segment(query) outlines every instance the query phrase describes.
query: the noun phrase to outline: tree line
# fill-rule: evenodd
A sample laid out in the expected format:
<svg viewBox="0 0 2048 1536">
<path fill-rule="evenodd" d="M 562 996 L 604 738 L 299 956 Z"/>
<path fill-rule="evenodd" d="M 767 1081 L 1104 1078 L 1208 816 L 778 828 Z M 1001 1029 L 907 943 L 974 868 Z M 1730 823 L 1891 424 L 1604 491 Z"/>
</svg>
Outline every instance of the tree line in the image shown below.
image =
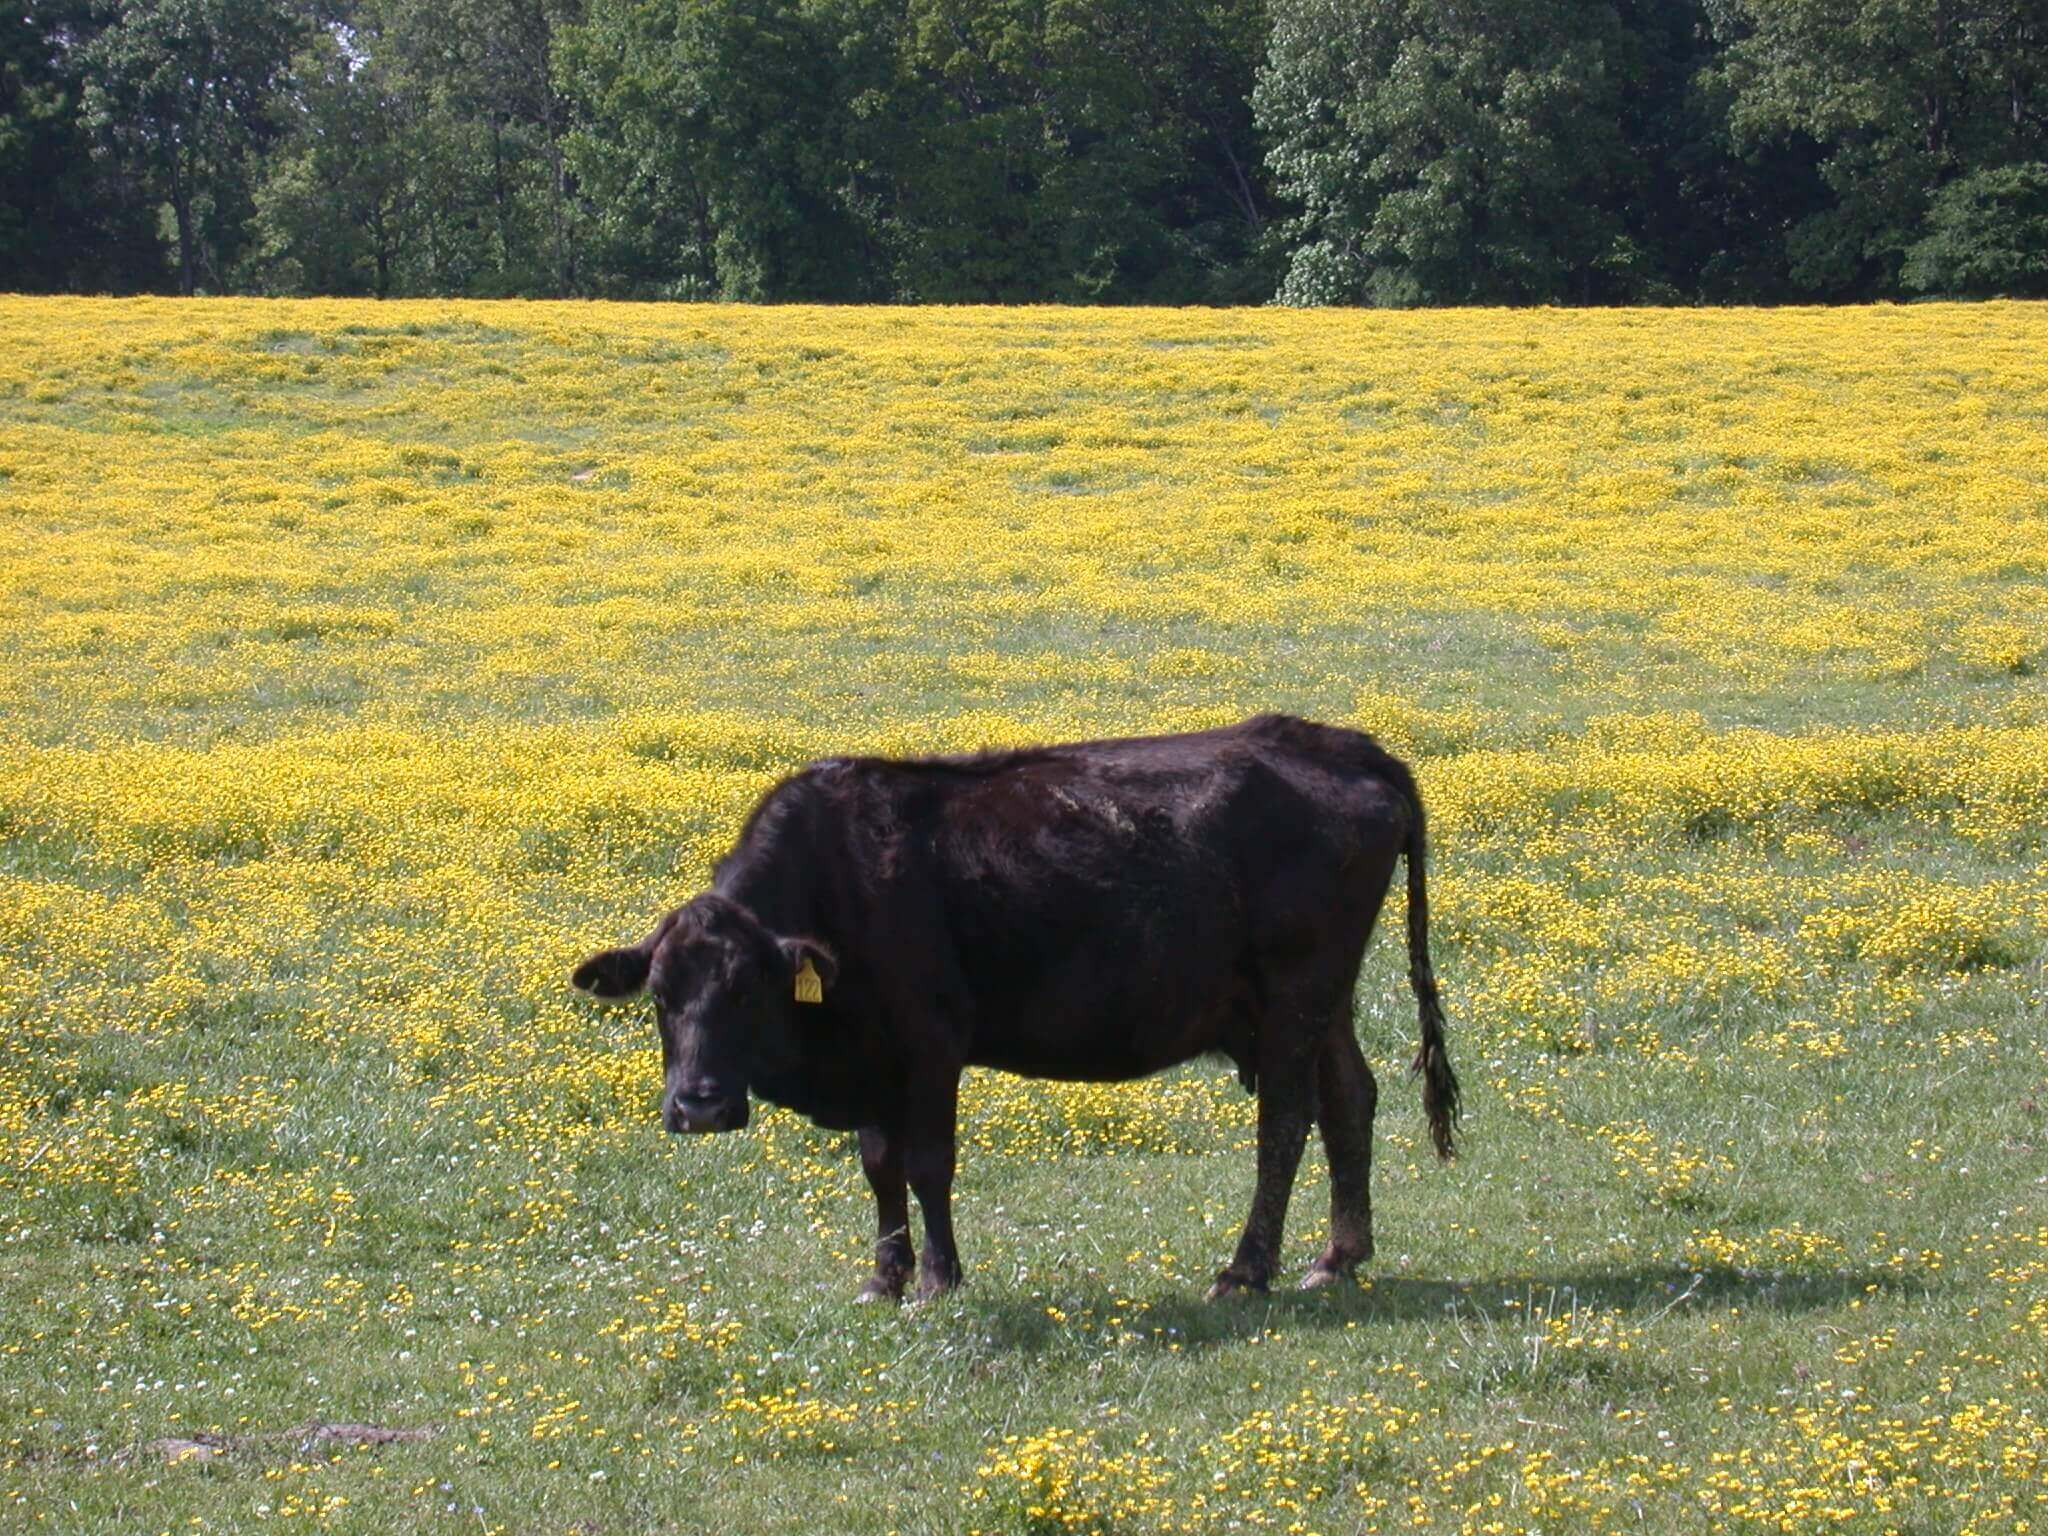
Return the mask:
<svg viewBox="0 0 2048 1536">
<path fill-rule="evenodd" d="M 1850 300 L 1923 294 L 2048 294 L 2048 0 L 14 0 L 0 24 L 0 290 L 764 299 L 768 300 L 1375 304 Z"/>
</svg>

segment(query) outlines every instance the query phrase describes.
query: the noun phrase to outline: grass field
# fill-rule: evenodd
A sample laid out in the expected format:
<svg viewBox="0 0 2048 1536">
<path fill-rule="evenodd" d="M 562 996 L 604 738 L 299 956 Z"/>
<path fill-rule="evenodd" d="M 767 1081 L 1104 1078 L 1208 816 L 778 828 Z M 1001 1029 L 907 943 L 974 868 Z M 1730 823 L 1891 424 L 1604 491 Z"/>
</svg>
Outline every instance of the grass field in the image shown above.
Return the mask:
<svg viewBox="0 0 2048 1536">
<path fill-rule="evenodd" d="M 1056 1532 L 2048 1530 L 2048 873 L 2048 308 L 2002 305 L 1815 312 L 1221 313 L 8 300 L 0 300 L 0 1528 L 57 1531 Z M 1411 757 L 1431 806 L 1433 933 L 1469 1108 L 1462 1160 L 1436 1167 L 1404 1063 L 1416 1028 L 1395 942 L 1375 946 L 1358 993 L 1358 1031 L 1382 1078 L 1377 1259 L 1357 1288 L 1202 1304 L 1250 1198 L 1252 1107 L 1222 1065 L 1118 1089 L 971 1079 L 957 1205 L 968 1286 L 921 1308 L 855 1308 L 872 1215 L 850 1142 L 774 1111 L 736 1137 L 663 1137 L 649 1019 L 572 995 L 566 969 L 695 888 L 762 788 L 816 754 L 928 750 L 1215 723 L 1271 707 L 1362 725 Z M 1326 1203 L 1313 1141 L 1288 1232 L 1289 1278 L 1315 1253 Z"/>
</svg>

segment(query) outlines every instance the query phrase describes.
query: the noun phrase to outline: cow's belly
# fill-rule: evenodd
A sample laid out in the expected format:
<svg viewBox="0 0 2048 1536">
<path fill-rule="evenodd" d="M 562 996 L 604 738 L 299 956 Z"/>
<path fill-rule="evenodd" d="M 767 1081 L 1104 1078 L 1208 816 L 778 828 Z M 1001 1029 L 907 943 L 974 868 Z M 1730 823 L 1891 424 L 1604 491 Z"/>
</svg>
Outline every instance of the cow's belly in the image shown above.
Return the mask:
<svg viewBox="0 0 2048 1536">
<path fill-rule="evenodd" d="M 1115 1081 L 1142 1078 L 1212 1051 L 1238 1057 L 1249 1045 L 1251 1011 L 1246 987 L 1227 969 L 1215 968 L 1202 975 L 1140 981 L 1125 975 L 1119 984 L 1086 989 L 1056 985 L 1002 997 L 983 996 L 978 1007 L 970 1063 L 1028 1076 L 1070 1081 Z"/>
<path fill-rule="evenodd" d="M 1113 1081 L 1144 1077 L 1213 1050 L 1230 1050 L 1234 1027 L 1249 1014 L 1254 968 L 1226 864 L 1164 837 L 1117 850 L 1091 849 L 1093 878 L 1052 861 L 1057 850 L 1032 849 L 1039 862 L 1022 861 L 1008 882 L 967 882 L 949 892 L 946 907 L 957 973 L 969 991 L 970 1063 L 1030 1076 L 1075 1081 Z"/>
<path fill-rule="evenodd" d="M 970 1063 L 1023 1076 L 1066 1081 L 1125 1081 L 1149 1076 L 1215 1048 L 1211 1043 L 1161 1049 L 1157 1041 L 1123 1040 L 1094 1041 L 1086 1047 L 1053 1048 L 1041 1041 L 998 1041 L 977 1048 Z"/>
</svg>

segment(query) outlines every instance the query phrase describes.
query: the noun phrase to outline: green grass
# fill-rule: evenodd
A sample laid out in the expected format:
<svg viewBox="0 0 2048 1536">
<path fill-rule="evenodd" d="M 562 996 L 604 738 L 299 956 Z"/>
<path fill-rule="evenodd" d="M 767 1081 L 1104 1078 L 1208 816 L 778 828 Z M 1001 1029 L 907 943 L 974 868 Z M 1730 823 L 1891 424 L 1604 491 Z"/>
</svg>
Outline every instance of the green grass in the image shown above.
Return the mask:
<svg viewBox="0 0 2048 1536">
<path fill-rule="evenodd" d="M 1633 1020 L 1685 1045 L 1690 1062 L 1647 1061 L 1625 1050 L 1483 1058 L 1454 1034 L 1472 1103 L 1464 1158 L 1447 1170 L 1428 1165 L 1412 1089 L 1396 1071 L 1413 1022 L 1385 947 L 1363 983 L 1360 1028 L 1385 1083 L 1376 1187 L 1380 1256 L 1358 1289 L 1206 1305 L 1199 1298 L 1249 1195 L 1250 1155 L 1242 1129 L 1180 1155 L 966 1152 L 957 1199 L 971 1283 L 955 1297 L 897 1312 L 850 1307 L 869 1216 L 846 1138 L 784 1124 L 729 1138 L 671 1140 L 601 1104 L 616 1126 L 574 1163 L 550 1165 L 421 1107 L 431 1090 L 361 1039 L 327 1051 L 282 977 L 217 992 L 183 1030 L 142 1043 L 106 1020 L 64 1093 L 91 1096 L 170 1079 L 225 1093 L 249 1074 L 293 1082 L 291 1106 L 274 1135 L 157 1133 L 133 1196 L 51 1207 L 9 1236 L 0 1381 L 16 1429 L 8 1520 L 44 1529 L 258 1529 L 290 1499 L 347 1498 L 327 1522 L 341 1529 L 949 1530 L 963 1528 L 962 1492 L 992 1442 L 1052 1425 L 1093 1426 L 1108 1444 L 1148 1431 L 1194 1489 L 1209 1477 L 1199 1446 L 1295 1393 L 1388 1392 L 1435 1417 L 1369 1467 L 1367 1481 L 1422 1482 L 1468 1438 L 1519 1447 L 1462 1480 L 1459 1500 L 1514 1496 L 1523 1454 L 1546 1450 L 1581 1459 L 1773 1440 L 1770 1422 L 1728 1428 L 1722 1404 L 1828 1407 L 1853 1392 L 1886 1416 L 2039 1388 L 2038 1353 L 2013 1335 L 2015 1289 L 1992 1273 L 2011 1253 L 1967 1246 L 2040 1210 L 2048 1076 L 2041 1061 L 2038 958 L 1929 1011 L 1928 1025 L 1982 1036 L 1955 1058 L 1911 1043 L 1913 1028 L 1797 1070 L 1741 1041 L 1782 1021 L 1770 1006 Z M 349 1185 L 350 1207 L 281 1222 L 236 1200 L 196 1213 L 169 1198 L 217 1169 L 257 1166 Z M 720 1405 L 732 1394 L 800 1384 L 829 1402 L 903 1404 L 834 1432 L 833 1446 L 755 1438 Z M 1659 1199 L 1581 1128 L 1635 1122 L 1727 1160 L 1685 1199 Z M 742 1330 L 735 1344 L 649 1360 L 600 1331 L 617 1317 L 648 1319 L 656 1288 Z M 1627 1352 L 1545 1352 L 1529 1315 L 1617 1311 L 1642 1333 Z M 1702 1228 L 1753 1246 L 1786 1229 L 1843 1238 L 1820 1257 L 1725 1265 L 1688 1254 Z M 339 1419 L 437 1432 L 421 1443 L 303 1448 L 291 1431 Z M 1289 1276 L 1312 1255 L 1323 1202 L 1319 1156 L 1306 1159 L 1289 1244 Z M 260 1311 L 305 1306 L 310 1315 L 227 1327 L 219 1311 L 240 1266 L 262 1274 Z M 147 1443 L 206 1427 L 233 1443 L 220 1460 L 167 1464 Z M 592 1014 L 591 1029 L 623 1050 L 645 1048 L 645 1021 L 632 1009 Z M 1699 1529 L 1703 1511 L 1670 1492 L 1645 1501 L 1648 1529 Z M 1517 1112 L 1500 1088 L 1552 1083 L 1562 1120 Z M 301 957 L 307 971 L 348 963 L 348 927 L 373 915 L 341 908 L 329 952 Z M 1881 1325 L 1892 1341 L 1882 1356 L 1843 1365 L 1836 1344 Z M 536 1414 L 574 1399 L 561 1438 L 533 1439 Z M 1337 1499 L 1316 1528 L 1346 1529 Z"/>
<path fill-rule="evenodd" d="M 1469 1110 L 1458 1162 L 1433 1162 L 1406 1063 L 1416 1024 L 1396 927 L 1368 955 L 1356 1023 L 1382 1086 L 1374 1191 L 1379 1253 L 1355 1287 L 1204 1303 L 1250 1200 L 1251 1113 L 1226 1066 L 1201 1061 L 1152 1084 L 1062 1101 L 976 1076 L 955 1200 L 968 1285 L 923 1306 L 855 1308 L 873 1217 L 851 1142 L 773 1111 L 737 1137 L 663 1137 L 647 1012 L 570 998 L 566 968 L 682 894 L 760 782 L 811 753 L 987 715 L 1092 730 L 1254 706 L 1352 720 L 1384 706 L 1430 790 L 1488 751 L 1566 752 L 1642 714 L 1790 734 L 2039 720 L 2041 678 L 1967 665 L 1941 649 L 1889 672 L 1852 651 L 1740 669 L 1658 630 L 1656 605 L 1560 604 L 1550 618 L 1405 593 L 1311 622 L 1191 615 L 1152 622 L 1013 597 L 1034 575 L 962 562 L 952 582 L 857 572 L 856 602 L 808 620 L 770 559 L 751 575 L 791 622 L 747 627 L 683 556 L 737 537 L 732 515 L 619 467 L 561 486 L 636 442 L 745 441 L 754 406 L 831 382 L 867 412 L 862 359 L 825 347 L 759 368 L 690 328 L 642 354 L 537 337 L 516 314 L 502 327 L 273 329 L 261 345 L 302 372 L 262 386 L 139 352 L 130 385 L 0 405 L 10 426 L 217 442 L 224 491 L 258 475 L 268 443 L 332 431 L 450 498 L 404 531 L 305 526 L 307 487 L 230 519 L 248 542 L 226 558 L 149 505 L 126 531 L 159 564 L 84 588 L 31 532 L 94 521 L 91 497 L 9 516 L 8 760 L 56 766 L 154 744 L 206 752 L 397 721 L 445 757 L 445 774 L 365 757 L 362 796 L 279 803 L 269 782 L 208 782 L 211 820 L 110 793 L 102 822 L 66 820 L 19 774 L 0 808 L 0 990 L 10 1157 L 0 1175 L 0 1528 L 43 1531 L 1035 1532 L 1176 1529 L 2017 1531 L 2048 1516 L 2048 1084 L 2040 830 L 1967 838 L 1930 800 L 1697 813 L 1647 832 L 1602 820 L 1611 785 L 1587 781 L 1498 825 L 1450 819 L 1431 870 L 1436 952 Z M 1021 399 L 992 392 L 971 437 L 931 426 L 933 462 L 965 454 L 1013 493 L 1080 502 L 1137 474 L 1040 463 L 1126 382 L 1100 359 Z M 1952 963 L 1847 937 L 1823 952 L 1817 919 L 1866 910 L 1891 874 L 1950 893 L 2018 893 Z M 617 666 L 553 665 L 545 643 L 490 676 L 512 640 L 468 619 L 538 591 L 562 632 L 587 640 L 623 595 L 665 602 Z M 1053 1513 L 985 1470 L 1006 1445 L 1060 1427 L 1094 1436 Z M 504 836 L 476 810 L 585 766 L 670 790 L 629 817 L 565 788 Z M 1291 1287 L 1319 1246 L 1328 1188 L 1313 1139 L 1295 1192 L 1281 1283 Z M 459 408 L 464 388 L 531 372 L 582 392 L 482 423 Z M 1238 389 L 1184 381 L 1149 398 L 1118 446 L 1150 450 L 1142 415 L 1266 410 Z M 723 394 L 677 421 L 629 390 L 654 369 L 715 371 Z M 1848 516 L 1857 481 L 1820 450 L 1789 482 L 1802 514 Z M 467 456 L 511 442 L 539 455 L 518 485 L 576 512 L 521 511 Z M 622 573 L 567 545 L 652 521 L 664 554 Z M 1424 549 L 1488 501 L 1464 485 L 1401 535 Z M 1912 610 L 1925 595 L 1898 572 L 1844 572 L 1845 589 Z M 831 467 L 843 434 L 825 411 L 783 458 Z M 1364 453 L 1392 408 L 1361 385 L 1348 445 Z M 1664 981 L 1634 964 L 1663 945 L 1719 960 Z M 2026 556 L 1985 590 L 2021 612 L 2039 559 Z M 365 1446 L 314 1435 L 343 1422 L 424 1434 Z M 1270 540 L 1273 580 L 1300 575 L 1304 535 Z M 327 361 L 383 355 L 392 372 L 334 383 Z M 1736 963 L 1773 944 L 1792 957 L 1774 986 Z M 853 563 L 865 533 L 852 494 L 831 502 Z M 925 384 L 968 397 L 986 382 L 964 365 Z M 408 361 L 425 341 L 458 343 L 457 363 Z M 1714 502 L 1718 459 L 1679 498 Z M 1366 1403 L 1330 1440 L 1317 1413 Z"/>
</svg>

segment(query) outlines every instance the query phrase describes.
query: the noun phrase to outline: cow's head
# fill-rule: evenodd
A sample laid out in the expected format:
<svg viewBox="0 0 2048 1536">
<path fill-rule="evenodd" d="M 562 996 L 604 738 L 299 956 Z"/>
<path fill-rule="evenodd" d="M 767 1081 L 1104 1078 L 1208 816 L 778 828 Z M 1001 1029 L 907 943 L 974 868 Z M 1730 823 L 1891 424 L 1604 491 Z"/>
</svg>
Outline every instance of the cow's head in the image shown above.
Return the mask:
<svg viewBox="0 0 2048 1536">
<path fill-rule="evenodd" d="M 796 978 L 807 962 L 828 990 L 837 976 L 833 955 L 813 939 L 774 935 L 746 906 L 708 891 L 670 914 L 639 944 L 590 955 L 572 974 L 573 985 L 604 998 L 623 998 L 647 989 L 654 999 L 664 1067 L 663 1119 L 670 1132 L 736 1131 L 748 1124 L 749 1071 L 762 1038 L 795 1003 Z"/>
</svg>

